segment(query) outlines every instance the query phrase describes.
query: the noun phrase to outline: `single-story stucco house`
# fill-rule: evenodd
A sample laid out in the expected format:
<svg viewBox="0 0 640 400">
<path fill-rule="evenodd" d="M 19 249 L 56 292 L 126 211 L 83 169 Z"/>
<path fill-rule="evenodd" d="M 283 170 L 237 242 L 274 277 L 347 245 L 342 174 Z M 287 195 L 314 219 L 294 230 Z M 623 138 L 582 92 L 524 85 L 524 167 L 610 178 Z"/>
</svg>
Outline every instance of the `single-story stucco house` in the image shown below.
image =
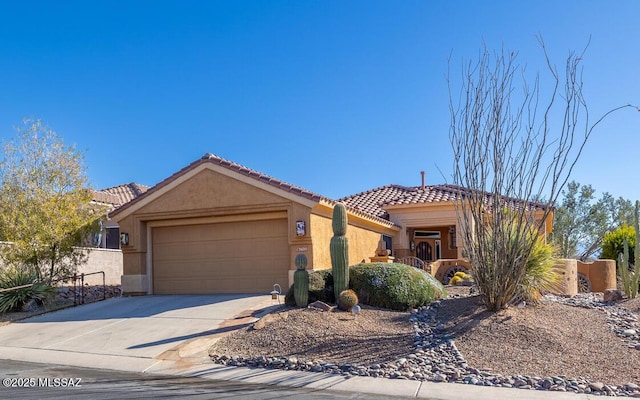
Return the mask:
<svg viewBox="0 0 640 400">
<path fill-rule="evenodd" d="M 332 236 L 331 215 L 336 201 L 284 182 L 233 162 L 208 153 L 151 188 L 133 184 L 107 189 L 103 201 L 114 205 L 115 209 L 109 213 L 111 227 L 118 229 L 123 257 L 122 290 L 131 294 L 269 293 L 277 283 L 285 290 L 291 283 L 295 268 L 294 259 L 299 252 L 308 256 L 308 269 L 326 269 L 331 267 L 329 245 Z M 422 185 L 414 187 L 387 185 L 340 199 L 348 208 L 349 255 L 351 264 L 371 260 L 382 239 L 395 259 L 414 257 L 434 266 L 433 274 L 442 279 L 446 270 L 462 263 L 462 246 L 454 204 L 463 194 L 462 188 L 452 185 L 425 185 L 423 176 Z M 545 223 L 546 233 L 552 229 L 552 214 Z"/>
</svg>

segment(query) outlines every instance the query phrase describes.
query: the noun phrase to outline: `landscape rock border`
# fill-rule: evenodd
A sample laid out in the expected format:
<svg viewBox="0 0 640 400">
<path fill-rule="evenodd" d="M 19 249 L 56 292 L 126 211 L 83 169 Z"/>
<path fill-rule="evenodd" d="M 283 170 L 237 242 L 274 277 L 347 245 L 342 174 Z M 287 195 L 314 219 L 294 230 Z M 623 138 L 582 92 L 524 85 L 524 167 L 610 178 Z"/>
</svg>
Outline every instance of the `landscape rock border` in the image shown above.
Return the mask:
<svg viewBox="0 0 640 400">
<path fill-rule="evenodd" d="M 367 366 L 346 364 L 339 365 L 319 360 L 302 360 L 295 357 L 270 357 L 262 356 L 247 358 L 225 355 L 210 355 L 214 363 L 231 366 L 254 367 L 328 373 L 349 376 L 364 376 L 396 379 L 459 383 L 486 386 L 582 393 L 601 395 L 640 397 L 640 386 L 632 382 L 619 386 L 610 385 L 580 377 L 555 376 L 543 377 L 518 375 L 506 376 L 470 367 L 449 335 L 445 331 L 445 327 L 437 319 L 437 311 L 441 301 L 437 301 L 411 312 L 410 321 L 413 325 L 415 350 L 411 354 L 388 363 L 372 364 Z M 631 348 L 640 350 L 640 340 L 638 319 L 633 313 L 612 303 L 602 302 L 594 293 L 585 293 L 569 298 L 550 295 L 545 296 L 544 301 L 552 301 L 576 307 L 594 308 L 606 313 L 608 326 Z"/>
</svg>

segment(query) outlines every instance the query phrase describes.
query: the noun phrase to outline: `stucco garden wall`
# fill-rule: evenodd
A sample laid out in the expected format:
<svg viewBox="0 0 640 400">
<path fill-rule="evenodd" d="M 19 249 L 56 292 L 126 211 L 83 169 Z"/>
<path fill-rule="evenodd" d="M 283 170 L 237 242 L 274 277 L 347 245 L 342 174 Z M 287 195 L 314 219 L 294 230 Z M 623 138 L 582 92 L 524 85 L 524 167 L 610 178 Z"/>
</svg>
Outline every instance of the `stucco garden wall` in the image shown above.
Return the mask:
<svg viewBox="0 0 640 400">
<path fill-rule="evenodd" d="M 105 271 L 105 283 L 108 285 L 120 285 L 123 272 L 123 256 L 120 250 L 93 248 L 88 250 L 88 258 L 85 264 L 78 266 L 78 274 L 82 273 L 87 274 L 100 271 Z M 85 284 L 94 285 L 102 285 L 102 274 L 96 274 L 85 277 Z"/>
<path fill-rule="evenodd" d="M 617 288 L 616 263 L 614 260 L 607 260 L 603 259 L 601 260 L 597 260 L 590 263 L 584 263 L 578 260 L 577 263 L 578 273 L 584 275 L 590 282 L 592 292 L 603 292 L 607 289 L 613 289 Z"/>
<path fill-rule="evenodd" d="M 87 259 L 85 263 L 77 266 L 76 274 L 87 274 L 102 271 L 105 273 L 105 285 L 120 285 L 123 272 L 123 256 L 121 250 L 96 248 L 83 248 L 87 255 Z M 103 285 L 102 274 L 96 274 L 85 277 L 85 284 L 92 285 Z M 0 268 L 4 267 L 0 260 Z"/>
</svg>

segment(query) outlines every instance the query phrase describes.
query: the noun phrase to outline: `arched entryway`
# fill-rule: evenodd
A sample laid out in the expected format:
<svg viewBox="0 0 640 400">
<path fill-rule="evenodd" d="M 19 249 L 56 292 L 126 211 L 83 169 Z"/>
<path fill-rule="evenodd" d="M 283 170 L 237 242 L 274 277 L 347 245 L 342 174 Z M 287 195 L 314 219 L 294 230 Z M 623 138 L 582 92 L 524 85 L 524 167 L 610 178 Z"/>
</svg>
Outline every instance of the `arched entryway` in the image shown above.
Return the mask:
<svg viewBox="0 0 640 400">
<path fill-rule="evenodd" d="M 434 261 L 433 260 L 433 248 L 429 242 L 427 241 L 420 241 L 416 246 L 416 257 L 426 262 Z"/>
</svg>

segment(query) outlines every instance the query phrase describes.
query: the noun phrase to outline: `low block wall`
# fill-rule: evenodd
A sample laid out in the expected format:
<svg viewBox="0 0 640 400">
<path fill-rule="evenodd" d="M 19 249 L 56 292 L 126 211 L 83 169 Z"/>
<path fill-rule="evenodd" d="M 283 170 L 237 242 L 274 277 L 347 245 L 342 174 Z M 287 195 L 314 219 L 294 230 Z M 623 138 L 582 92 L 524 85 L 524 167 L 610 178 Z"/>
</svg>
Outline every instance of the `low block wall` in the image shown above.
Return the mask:
<svg viewBox="0 0 640 400">
<path fill-rule="evenodd" d="M 577 261 L 578 273 L 581 274 L 588 279 L 591 285 L 591 292 L 603 292 L 607 289 L 613 289 L 617 288 L 616 263 L 614 260 L 601 259 L 588 263 Z"/>
<path fill-rule="evenodd" d="M 87 261 L 84 265 L 78 266 L 78 274 L 83 273 L 87 274 L 100 271 L 105 271 L 105 283 L 108 285 L 120 285 L 123 272 L 123 261 L 122 252 L 119 250 L 92 248 L 88 250 L 88 257 Z M 94 285 L 102 285 L 102 274 L 96 274 L 85 277 L 85 284 Z"/>
<path fill-rule="evenodd" d="M 470 265 L 468 261 L 463 259 L 442 259 L 431 263 L 430 266 L 432 275 L 441 282 L 443 282 L 444 277 L 448 270 L 453 267 L 458 266 L 464 267 L 465 269 L 470 270 Z"/>
<path fill-rule="evenodd" d="M 105 272 L 105 285 L 121 285 L 121 277 L 123 274 L 123 258 L 121 250 L 106 249 L 98 248 L 85 248 L 88 257 L 86 263 L 82 264 L 77 267 L 77 274 L 88 274 L 101 271 Z M 85 284 L 92 285 L 103 285 L 102 274 L 89 275 L 85 277 Z M 0 268 L 3 267 L 0 261 Z"/>
<path fill-rule="evenodd" d="M 578 283 L 577 276 L 578 272 L 577 265 L 577 260 L 573 259 L 559 259 L 555 265 L 555 267 L 559 269 L 562 275 L 562 279 L 558 290 L 559 294 L 573 296 L 578 293 Z"/>
</svg>

